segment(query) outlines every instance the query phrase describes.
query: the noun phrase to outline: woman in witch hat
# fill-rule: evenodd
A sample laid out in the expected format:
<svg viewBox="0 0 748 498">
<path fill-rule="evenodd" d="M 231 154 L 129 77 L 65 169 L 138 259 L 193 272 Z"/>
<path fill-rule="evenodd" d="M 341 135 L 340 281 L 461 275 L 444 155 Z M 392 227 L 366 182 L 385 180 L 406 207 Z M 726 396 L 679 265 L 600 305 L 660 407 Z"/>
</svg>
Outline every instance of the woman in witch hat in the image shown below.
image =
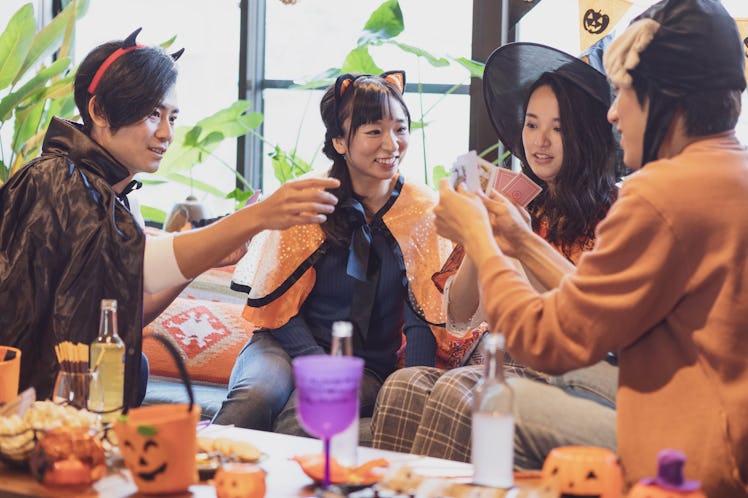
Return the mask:
<svg viewBox="0 0 748 498">
<path fill-rule="evenodd" d="M 514 43 L 498 48 L 487 60 L 484 76 L 484 91 L 489 115 L 502 143 L 521 161 L 523 172 L 544 189 L 529 205 L 518 229 L 523 236 L 511 253 L 521 264 L 529 280 L 540 290 L 556 287 L 561 279 L 595 243 L 594 229 L 616 198 L 616 174 L 619 155 L 612 129 L 606 118 L 612 91 L 603 74 L 577 58 L 549 47 L 532 43 Z M 373 423 L 374 445 L 382 448 L 468 461 L 471 449 L 471 392 L 483 371 L 482 365 L 444 372 L 434 369 L 409 369 L 397 373 L 381 391 Z M 539 468 L 548 452 L 554 447 L 563 444 L 593 444 L 615 448 L 615 390 L 617 375 L 616 367 L 606 361 L 559 378 L 529 369 L 507 357 L 512 374 L 539 380 L 529 387 L 559 386 L 548 391 L 555 397 L 553 414 L 546 414 L 536 406 L 527 406 L 534 416 L 533 427 L 544 427 L 543 431 L 534 431 L 515 452 L 516 465 L 525 468 Z M 487 319 L 479 304 L 476 265 L 460 253 L 458 264 L 445 268 L 434 279 L 440 283 L 445 281 L 449 330 L 469 330 Z M 584 427 L 578 426 L 582 419 L 574 415 L 581 411 L 586 414 Z M 522 401 L 533 400 L 537 396 L 528 396 Z M 394 434 L 392 427 L 403 428 Z M 408 408 L 401 408 L 406 399 Z"/>
</svg>

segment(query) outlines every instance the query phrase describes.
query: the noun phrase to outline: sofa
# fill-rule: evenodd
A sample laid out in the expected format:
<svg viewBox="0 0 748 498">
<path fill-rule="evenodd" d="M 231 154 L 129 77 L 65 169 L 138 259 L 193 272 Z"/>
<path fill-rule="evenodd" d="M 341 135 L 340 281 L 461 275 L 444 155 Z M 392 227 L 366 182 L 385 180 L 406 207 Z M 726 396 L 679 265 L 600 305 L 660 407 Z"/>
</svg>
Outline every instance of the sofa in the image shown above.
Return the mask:
<svg viewBox="0 0 748 498">
<path fill-rule="evenodd" d="M 211 419 L 220 407 L 226 396 L 228 380 L 236 357 L 251 337 L 255 327 L 241 316 L 247 295 L 229 289 L 233 267 L 211 269 L 198 277 L 177 297 L 161 315 L 144 329 L 144 336 L 151 333 L 168 335 L 176 343 L 191 379 L 196 403 L 202 407 L 202 419 Z M 174 362 L 168 352 L 157 341 L 145 339 L 143 343 L 143 350 L 149 360 L 150 375 L 144 404 L 187 403 L 189 399 Z M 361 445 L 371 445 L 370 419 L 361 419 L 359 440 Z"/>
<path fill-rule="evenodd" d="M 240 316 L 247 296 L 229 289 L 233 267 L 210 269 L 191 282 L 160 316 L 144 329 L 144 334 L 167 334 L 177 345 L 192 381 L 196 401 L 202 408 L 202 417 L 209 420 L 219 408 L 227 392 L 227 384 L 235 358 L 251 337 L 254 327 Z M 155 341 L 144 340 L 143 350 L 149 360 L 150 376 L 144 404 L 175 403 L 188 402 L 188 395 L 179 376 L 176 365 L 165 349 Z"/>
</svg>

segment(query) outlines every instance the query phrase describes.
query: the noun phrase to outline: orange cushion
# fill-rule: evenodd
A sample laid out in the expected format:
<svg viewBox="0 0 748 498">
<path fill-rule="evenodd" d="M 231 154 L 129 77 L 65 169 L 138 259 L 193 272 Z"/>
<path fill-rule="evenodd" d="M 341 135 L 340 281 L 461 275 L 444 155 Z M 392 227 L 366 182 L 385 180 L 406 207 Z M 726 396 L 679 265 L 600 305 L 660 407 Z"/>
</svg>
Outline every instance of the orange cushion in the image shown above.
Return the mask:
<svg viewBox="0 0 748 498">
<path fill-rule="evenodd" d="M 169 335 L 179 348 L 191 380 L 227 384 L 235 360 L 241 350 L 248 341 L 256 327 L 242 317 L 244 305 L 240 294 L 232 292 L 227 286 L 232 272 L 228 268 L 211 270 L 200 277 L 183 291 L 179 297 L 172 302 L 162 314 L 144 329 L 144 334 L 154 333 Z M 179 378 L 178 370 L 168 351 L 156 341 L 146 340 L 143 344 L 143 350 L 149 361 L 151 375 Z"/>
</svg>

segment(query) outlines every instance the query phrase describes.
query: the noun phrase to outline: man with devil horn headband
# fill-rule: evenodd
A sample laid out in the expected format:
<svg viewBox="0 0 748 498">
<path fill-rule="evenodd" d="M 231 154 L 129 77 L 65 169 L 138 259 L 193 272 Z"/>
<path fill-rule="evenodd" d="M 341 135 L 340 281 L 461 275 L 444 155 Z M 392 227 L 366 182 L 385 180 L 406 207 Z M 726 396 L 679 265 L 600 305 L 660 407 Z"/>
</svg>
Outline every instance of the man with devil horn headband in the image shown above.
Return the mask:
<svg viewBox="0 0 748 498">
<path fill-rule="evenodd" d="M 560 373 L 599 361 L 609 350 L 619 353 L 617 412 L 618 448 L 628 483 L 656 473 L 657 454 L 664 448 L 678 448 L 688 455 L 684 478 L 701 480 L 704 493 L 709 497 L 735 498 L 748 496 L 748 344 L 745 321 L 748 314 L 748 273 L 743 270 L 748 249 L 748 153 L 733 131 L 740 113 L 740 94 L 746 87 L 742 46 L 735 21 L 715 0 L 668 0 L 655 4 L 640 15 L 610 47 L 604 57 L 605 68 L 618 93 L 607 117 L 621 133 L 625 165 L 638 170 L 625 180 L 617 201 L 597 228 L 597 244 L 555 290 L 539 295 L 510 266 L 493 232 L 510 233 L 520 218 L 512 204 L 500 197 L 482 198 L 442 183 L 436 221 L 439 232 L 462 244 L 479 269 L 478 277 L 491 328 L 504 332 L 508 351 L 520 361 L 540 370 Z"/>
<path fill-rule="evenodd" d="M 194 276 L 239 252 L 250 238 L 263 229 L 282 229 L 300 223 L 322 223 L 333 209 L 336 198 L 322 189 L 337 187 L 338 181 L 327 179 L 290 182 L 262 202 L 242 209 L 207 227 L 178 235 L 147 239 L 129 208 L 127 193 L 140 184 L 132 178 L 136 173 L 155 172 L 173 138 L 177 109 L 175 86 L 177 75 L 176 60 L 183 51 L 170 55 L 159 48 L 136 44 L 139 28 L 124 40 L 105 43 L 92 50 L 80 64 L 74 83 L 74 96 L 83 124 L 53 118 L 46 134 L 41 156 L 16 173 L 0 190 L 0 343 L 22 349 L 20 388 L 35 387 L 39 398 L 49 398 L 59 366 L 54 353 L 54 344 L 64 341 L 89 344 L 97 335 L 101 298 L 118 300 L 118 330 L 126 344 L 125 401 L 131 407 L 142 399 L 147 372 L 141 372 L 141 340 L 143 317 L 158 314 Z"/>
</svg>

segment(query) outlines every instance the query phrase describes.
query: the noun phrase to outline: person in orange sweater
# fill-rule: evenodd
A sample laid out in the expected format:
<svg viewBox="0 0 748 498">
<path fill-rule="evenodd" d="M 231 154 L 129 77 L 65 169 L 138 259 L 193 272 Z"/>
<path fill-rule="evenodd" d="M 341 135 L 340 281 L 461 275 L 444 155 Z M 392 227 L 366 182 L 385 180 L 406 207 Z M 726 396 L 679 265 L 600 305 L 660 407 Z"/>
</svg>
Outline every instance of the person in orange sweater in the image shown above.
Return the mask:
<svg viewBox="0 0 748 498">
<path fill-rule="evenodd" d="M 628 484 L 656 472 L 657 452 L 668 447 L 686 452 L 685 478 L 702 480 L 702 489 L 710 498 L 748 497 L 748 334 L 744 328 L 748 309 L 748 272 L 743 271 L 748 247 L 748 152 L 734 135 L 745 83 L 743 49 L 735 22 L 718 2 L 706 0 L 669 0 L 655 4 L 638 16 L 605 53 L 605 68 L 618 93 L 608 117 L 620 132 L 626 166 L 639 170 L 625 179 L 617 201 L 597 229 L 596 246 L 581 258 L 575 270 L 563 277 L 558 288 L 539 294 L 512 268 L 503 251 L 532 240 L 516 207 L 500 196 L 483 197 L 440 183 L 440 202 L 435 211 L 438 232 L 461 244 L 478 268 L 478 279 L 491 328 L 504 332 L 508 351 L 516 360 L 550 373 L 560 373 L 597 362 L 609 351 L 617 352 L 619 360 L 618 417 L 617 426 L 618 448 Z"/>
</svg>

